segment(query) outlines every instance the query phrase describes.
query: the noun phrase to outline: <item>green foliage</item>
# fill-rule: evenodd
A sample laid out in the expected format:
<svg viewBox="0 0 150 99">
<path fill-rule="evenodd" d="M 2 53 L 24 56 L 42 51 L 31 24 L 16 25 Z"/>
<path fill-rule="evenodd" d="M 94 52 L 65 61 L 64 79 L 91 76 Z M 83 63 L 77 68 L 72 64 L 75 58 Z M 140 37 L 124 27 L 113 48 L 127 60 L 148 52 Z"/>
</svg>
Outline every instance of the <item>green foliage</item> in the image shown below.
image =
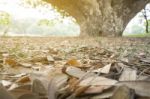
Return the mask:
<svg viewBox="0 0 150 99">
<path fill-rule="evenodd" d="M 150 37 L 150 33 L 144 33 L 134 34 L 130 34 L 126 33 L 129 35 L 125 35 L 123 36 L 130 37 Z"/>
<path fill-rule="evenodd" d="M 22 4 L 23 6 L 27 6 L 30 7 L 35 8 L 39 6 L 45 6 L 46 8 L 47 4 L 46 2 L 43 2 L 43 0 L 22 0 Z"/>
<path fill-rule="evenodd" d="M 150 20 L 148 20 L 148 29 L 150 32 Z M 146 26 L 147 24 L 145 21 L 144 25 Z"/>
<path fill-rule="evenodd" d="M 51 20 L 43 19 L 41 20 L 39 20 L 38 25 L 41 26 L 54 26 L 55 24 L 55 22 Z"/>
<path fill-rule="evenodd" d="M 11 18 L 10 20 L 10 15 L 6 12 L 0 12 L 0 25 L 8 25 L 12 22 L 10 22 Z"/>
</svg>

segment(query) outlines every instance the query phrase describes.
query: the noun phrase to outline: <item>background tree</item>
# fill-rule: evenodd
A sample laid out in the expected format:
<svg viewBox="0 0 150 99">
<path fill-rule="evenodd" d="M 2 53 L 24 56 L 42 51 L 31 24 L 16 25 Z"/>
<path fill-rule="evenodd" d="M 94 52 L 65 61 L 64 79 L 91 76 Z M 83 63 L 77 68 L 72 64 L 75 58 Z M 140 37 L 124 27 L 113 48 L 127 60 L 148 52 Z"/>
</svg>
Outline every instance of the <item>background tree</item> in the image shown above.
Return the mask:
<svg viewBox="0 0 150 99">
<path fill-rule="evenodd" d="M 2 30 L 3 34 L 3 36 L 6 36 L 9 30 L 9 29 L 11 22 L 11 15 L 10 17 L 9 13 L 2 11 L 0 11 L 0 29 Z"/>
</svg>

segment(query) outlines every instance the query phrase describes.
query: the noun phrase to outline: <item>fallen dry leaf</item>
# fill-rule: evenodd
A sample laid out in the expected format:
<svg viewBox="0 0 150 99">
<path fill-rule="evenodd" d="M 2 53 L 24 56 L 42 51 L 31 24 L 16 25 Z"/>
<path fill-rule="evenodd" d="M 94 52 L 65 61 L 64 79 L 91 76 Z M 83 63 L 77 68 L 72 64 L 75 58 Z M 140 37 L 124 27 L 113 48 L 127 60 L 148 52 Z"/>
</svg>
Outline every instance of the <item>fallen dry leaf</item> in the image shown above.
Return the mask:
<svg viewBox="0 0 150 99">
<path fill-rule="evenodd" d="M 11 66 L 13 68 L 21 65 L 14 59 L 10 58 L 5 58 L 4 60 L 4 64 Z"/>
<path fill-rule="evenodd" d="M 56 84 L 57 84 L 55 80 L 57 80 L 53 78 L 52 80 L 51 78 L 51 80 L 48 87 L 48 99 L 57 99 L 58 91 L 57 93 L 58 89 L 58 88 Z"/>
<path fill-rule="evenodd" d="M 134 90 L 131 89 L 126 86 L 119 86 L 121 87 L 117 88 L 113 95 L 110 99 L 135 99 L 134 96 Z"/>
<path fill-rule="evenodd" d="M 119 81 L 135 81 L 137 78 L 137 71 L 133 69 L 129 68 L 124 68 L 124 69 L 119 79 Z"/>
<path fill-rule="evenodd" d="M 90 86 L 83 86 L 76 88 L 76 89 L 74 93 L 75 96 L 79 96 L 83 94 Z"/>
<path fill-rule="evenodd" d="M 14 98 L 17 99 L 21 96 L 25 94 L 30 94 L 32 92 L 30 90 L 22 89 L 16 89 L 18 88 L 11 90 L 12 91 L 8 91 L 14 96 L 12 97 L 16 97 Z"/>
<path fill-rule="evenodd" d="M 114 92 L 114 88 L 110 88 L 112 89 L 106 90 L 103 92 L 92 97 L 90 98 L 93 99 L 108 99 L 112 96 Z"/>
<path fill-rule="evenodd" d="M 21 65 L 22 66 L 26 68 L 31 68 L 32 66 L 32 64 L 30 63 L 20 63 Z"/>
<path fill-rule="evenodd" d="M 19 87 L 19 85 L 15 83 L 11 85 L 8 89 L 9 91 L 14 89 L 18 87 Z"/>
<path fill-rule="evenodd" d="M 69 66 L 68 68 L 67 66 L 65 73 L 66 71 L 66 75 L 67 74 L 74 77 L 79 78 L 81 78 L 86 75 L 86 72 L 82 71 L 80 68 Z"/>
<path fill-rule="evenodd" d="M 32 92 L 38 95 L 46 95 L 47 93 L 47 92 L 44 86 L 40 80 L 36 79 L 33 81 L 32 88 L 31 87 L 32 91 Z"/>
<path fill-rule="evenodd" d="M 1 80 L 0 83 L 5 87 L 7 87 L 11 85 L 12 83 L 12 82 L 5 80 Z"/>
<path fill-rule="evenodd" d="M 125 85 L 130 88 L 135 90 L 135 93 L 141 96 L 145 96 L 150 97 L 150 81 L 124 81 L 120 82 L 116 83 L 118 84 L 115 84 L 120 86 L 121 85 Z"/>
<path fill-rule="evenodd" d="M 108 86 L 106 85 L 111 86 L 112 86 L 116 84 L 118 81 L 111 79 L 110 79 L 103 77 L 98 76 L 96 77 L 90 77 L 86 79 L 85 79 L 82 81 L 81 81 L 79 85 L 82 86 L 89 86 L 87 85 L 96 86 L 101 86 L 99 85 L 106 86 L 104 85 Z"/>
<path fill-rule="evenodd" d="M 108 86 L 92 86 L 87 89 L 84 93 L 87 94 L 96 94 L 101 93 L 105 90 L 111 87 L 107 85 Z"/>
<path fill-rule="evenodd" d="M 27 83 L 31 81 L 29 77 L 30 76 L 24 76 L 20 78 L 15 82 L 20 83 Z"/>
<path fill-rule="evenodd" d="M 49 55 L 48 54 L 47 59 L 49 62 L 54 62 L 55 61 L 53 57 Z"/>
<path fill-rule="evenodd" d="M 111 65 L 113 64 L 109 64 L 107 65 L 102 68 L 96 69 L 98 70 L 93 70 L 93 72 L 97 73 L 101 73 L 108 74 L 110 71 Z"/>
<path fill-rule="evenodd" d="M 74 66 L 79 67 L 81 66 L 81 64 L 78 60 L 74 59 L 71 59 L 67 61 L 66 65 Z"/>
</svg>

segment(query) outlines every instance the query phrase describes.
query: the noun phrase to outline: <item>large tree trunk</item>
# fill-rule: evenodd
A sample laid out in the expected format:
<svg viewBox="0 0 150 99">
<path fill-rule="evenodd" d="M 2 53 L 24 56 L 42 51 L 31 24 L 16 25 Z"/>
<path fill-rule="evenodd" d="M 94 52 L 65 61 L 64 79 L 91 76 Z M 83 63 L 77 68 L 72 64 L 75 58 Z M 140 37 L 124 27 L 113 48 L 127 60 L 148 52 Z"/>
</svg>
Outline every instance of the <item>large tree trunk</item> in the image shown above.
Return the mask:
<svg viewBox="0 0 150 99">
<path fill-rule="evenodd" d="M 80 26 L 81 31 L 81 35 L 89 35 L 96 36 L 100 35 L 113 36 L 121 36 L 123 32 L 123 31 L 130 20 L 147 4 L 150 0 L 45 0 L 48 2 L 60 9 L 61 9 L 67 12 L 76 19 Z"/>
</svg>

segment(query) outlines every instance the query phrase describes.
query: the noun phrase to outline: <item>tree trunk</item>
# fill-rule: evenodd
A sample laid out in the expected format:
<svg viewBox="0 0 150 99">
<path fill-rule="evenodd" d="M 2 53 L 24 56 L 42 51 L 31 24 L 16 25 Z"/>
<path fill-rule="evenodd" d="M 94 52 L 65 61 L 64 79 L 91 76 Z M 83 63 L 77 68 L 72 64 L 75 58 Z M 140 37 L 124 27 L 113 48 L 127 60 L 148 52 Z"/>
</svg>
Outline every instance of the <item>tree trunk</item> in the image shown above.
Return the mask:
<svg viewBox="0 0 150 99">
<path fill-rule="evenodd" d="M 150 0 L 45 0 L 50 3 L 54 6 L 57 6 L 57 8 L 61 9 L 69 13 L 69 15 L 73 16 L 77 21 L 80 26 L 81 31 L 81 35 L 87 35 L 87 34 L 91 36 L 98 36 L 102 35 L 107 36 L 121 36 L 123 32 L 123 31 L 128 23 L 140 10 L 144 8 L 144 7 Z"/>
</svg>

